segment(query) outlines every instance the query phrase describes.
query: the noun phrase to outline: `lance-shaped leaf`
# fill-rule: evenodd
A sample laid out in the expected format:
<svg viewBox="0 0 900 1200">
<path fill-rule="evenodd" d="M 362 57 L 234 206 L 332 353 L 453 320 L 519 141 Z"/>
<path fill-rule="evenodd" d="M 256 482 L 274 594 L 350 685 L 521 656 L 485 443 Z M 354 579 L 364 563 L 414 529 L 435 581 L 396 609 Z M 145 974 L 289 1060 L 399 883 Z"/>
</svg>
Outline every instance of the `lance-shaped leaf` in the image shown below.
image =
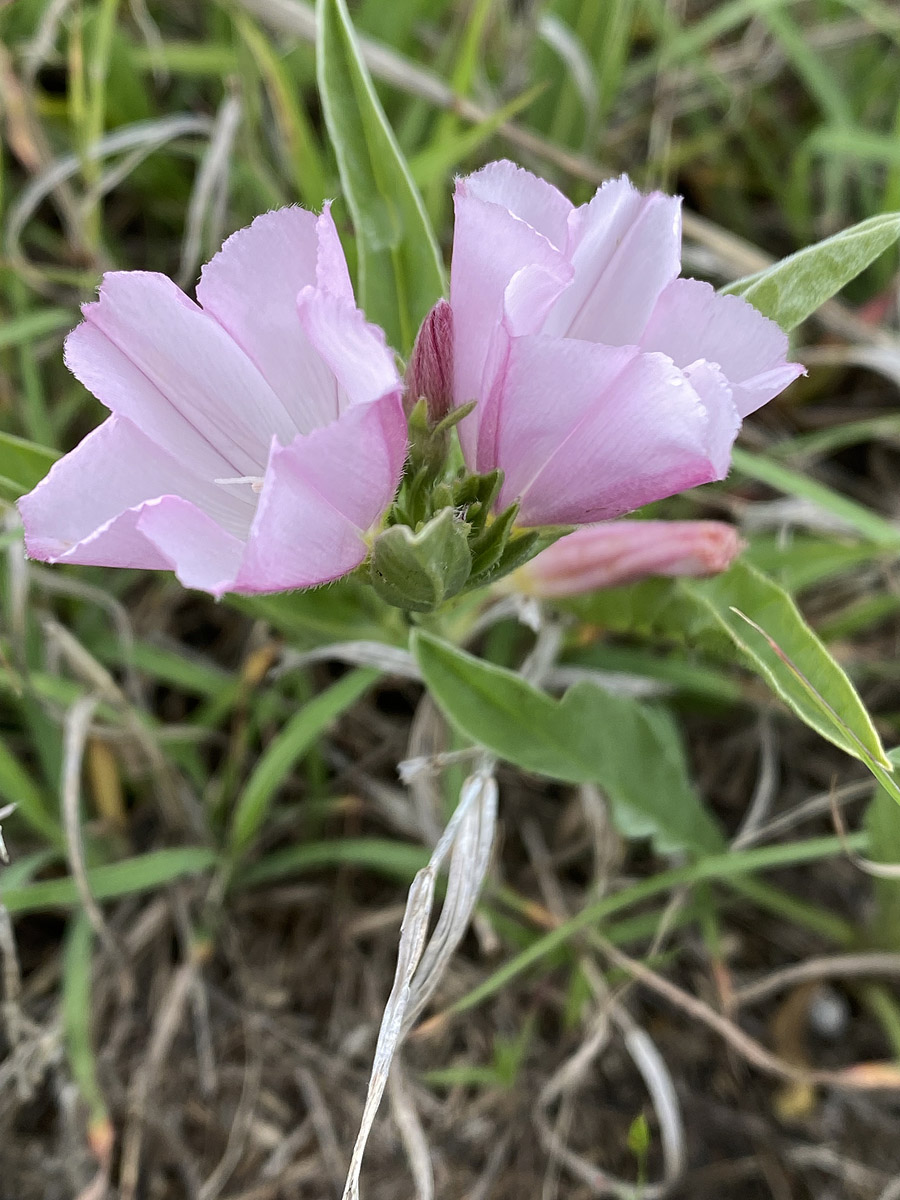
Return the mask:
<svg viewBox="0 0 900 1200">
<path fill-rule="evenodd" d="M 859 274 L 900 238 L 900 212 L 877 215 L 797 252 L 766 269 L 733 283 L 723 290 L 742 296 L 787 332 L 797 326 Z"/>
<path fill-rule="evenodd" d="M 778 585 L 745 562 L 737 562 L 723 575 L 704 581 L 680 581 L 678 591 L 689 597 L 733 640 L 781 698 L 811 727 L 849 754 L 871 765 L 893 770 L 871 720 L 851 681 L 803 618 L 793 601 Z"/>
<path fill-rule="evenodd" d="M 358 248 L 359 300 L 369 319 L 385 329 L 391 346 L 407 355 L 421 322 L 445 288 L 439 250 L 419 194 L 377 96 L 360 52 L 344 0 L 317 0 L 317 66 L 318 84 L 328 131 L 335 149 L 343 189 L 354 221 Z"/>
<path fill-rule="evenodd" d="M 690 783 L 677 729 L 667 712 L 609 693 L 590 682 L 576 684 L 558 701 L 540 691 L 516 673 L 478 659 L 420 630 L 413 635 L 412 648 L 432 697 L 454 726 L 472 741 L 527 770 L 574 783 L 597 783 L 608 794 L 617 826 L 628 836 L 651 836 L 659 850 L 666 852 L 688 850 L 701 855 L 721 848 L 721 834 Z"/>
</svg>

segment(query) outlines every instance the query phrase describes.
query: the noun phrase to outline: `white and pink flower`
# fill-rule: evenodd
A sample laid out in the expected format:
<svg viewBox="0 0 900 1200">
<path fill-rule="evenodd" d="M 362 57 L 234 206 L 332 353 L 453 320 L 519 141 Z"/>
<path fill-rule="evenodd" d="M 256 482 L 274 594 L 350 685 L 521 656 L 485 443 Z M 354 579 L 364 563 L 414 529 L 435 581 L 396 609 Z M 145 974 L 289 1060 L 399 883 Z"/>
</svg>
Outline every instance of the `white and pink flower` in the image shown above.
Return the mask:
<svg viewBox="0 0 900 1200">
<path fill-rule="evenodd" d="M 173 570 L 183 584 L 220 596 L 225 592 L 258 593 L 312 586 L 340 577 L 364 561 L 368 530 L 378 524 L 395 495 L 407 447 L 401 380 L 383 334 L 357 310 L 342 248 L 328 208 L 320 215 L 290 208 L 265 214 L 231 237 L 203 270 L 195 303 L 163 275 L 146 272 L 113 272 L 104 276 L 98 301 L 84 306 L 84 320 L 66 340 L 68 368 L 113 412 L 106 422 L 54 466 L 45 480 L 19 502 L 29 555 L 44 561 Z"/>
<path fill-rule="evenodd" d="M 504 160 L 458 181 L 451 281 L 455 405 L 479 402 L 458 427 L 467 464 L 474 471 L 504 470 L 499 508 L 519 500 L 521 525 L 595 524 L 678 492 L 725 476 L 741 420 L 783 390 L 804 368 L 786 361 L 787 340 L 781 329 L 740 298 L 718 295 L 708 283 L 679 278 L 681 242 L 680 200 L 658 192 L 643 195 L 624 177 L 605 183 L 588 204 L 576 208 L 554 186 Z"/>
</svg>

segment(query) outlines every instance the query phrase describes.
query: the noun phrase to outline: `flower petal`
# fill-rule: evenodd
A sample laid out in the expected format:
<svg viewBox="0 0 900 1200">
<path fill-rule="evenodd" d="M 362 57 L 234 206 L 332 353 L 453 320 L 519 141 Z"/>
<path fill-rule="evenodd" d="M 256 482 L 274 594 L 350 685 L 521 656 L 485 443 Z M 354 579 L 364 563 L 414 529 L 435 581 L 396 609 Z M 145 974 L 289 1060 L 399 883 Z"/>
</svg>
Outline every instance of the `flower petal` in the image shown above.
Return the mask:
<svg viewBox="0 0 900 1200">
<path fill-rule="evenodd" d="M 612 345 L 637 344 L 662 289 L 679 274 L 681 241 L 681 199 L 656 192 L 644 196 L 624 177 L 604 183 L 590 203 L 571 213 L 568 253 L 574 269 L 574 280 L 558 300 L 543 327 L 544 333 L 580 338 Z"/>
<path fill-rule="evenodd" d="M 224 530 L 204 512 L 180 496 L 170 495 L 147 502 L 139 511 L 137 528 L 158 550 L 183 586 L 205 591 L 219 598 L 232 589 L 245 552 L 245 543 Z"/>
<path fill-rule="evenodd" d="M 396 492 L 407 449 L 406 422 L 399 394 L 390 394 L 373 403 L 353 405 L 334 423 L 298 440 L 292 448 L 295 462 L 302 465 L 304 476 L 320 495 L 363 533 L 379 521 L 391 503 Z"/>
<path fill-rule="evenodd" d="M 18 502 L 26 530 L 26 549 L 31 556 L 48 562 L 62 560 L 94 565 L 163 568 L 171 566 L 139 533 L 134 512 L 141 504 L 166 495 L 180 495 L 189 506 L 204 510 L 207 520 L 235 540 L 247 534 L 255 512 L 251 489 L 235 495 L 193 474 L 149 439 L 128 420 L 114 415 L 86 438 L 77 448 L 56 463 L 38 486 Z"/>
<path fill-rule="evenodd" d="M 787 362 L 788 339 L 779 326 L 740 297 L 718 294 L 709 283 L 691 279 L 677 279 L 669 283 L 661 294 L 640 341 L 644 349 L 665 353 L 682 367 L 701 358 L 717 363 L 731 384 L 736 405 L 742 416 L 752 413 L 779 393 L 805 371 L 801 364 Z"/>
<path fill-rule="evenodd" d="M 707 393 L 702 399 L 680 369 L 662 355 L 636 353 L 633 348 L 613 348 L 570 339 L 540 337 L 513 338 L 501 407 L 497 462 L 506 474 L 500 505 L 521 498 L 521 524 L 583 524 L 609 519 L 676 492 L 725 476 L 728 465 L 728 450 L 739 425 L 726 383 L 705 372 L 700 379 Z M 548 407 L 547 397 L 554 397 L 554 407 Z"/>
<path fill-rule="evenodd" d="M 344 251 L 331 212 L 331 202 L 325 202 L 322 213 L 316 220 L 316 232 L 318 240 L 316 263 L 316 285 L 319 289 L 331 292 L 336 297 L 345 301 L 349 304 L 355 306 L 355 298 Z"/>
<path fill-rule="evenodd" d="M 285 444 L 296 436 L 297 427 L 258 370 L 219 323 L 189 300 L 176 285 L 160 274 L 134 271 L 105 274 L 98 301 L 84 306 L 85 321 L 66 339 L 66 362 L 75 375 L 108 407 L 136 423 L 148 437 L 181 460 L 212 476 L 259 474 L 267 456 L 269 439 L 273 433 Z"/>
<path fill-rule="evenodd" d="M 716 364 L 702 360 L 685 368 L 683 372 L 685 378 L 702 403 L 707 415 L 706 447 L 716 473 L 715 479 L 724 479 L 730 467 L 731 451 L 741 426 L 741 416 L 737 409 L 730 384 Z"/>
<path fill-rule="evenodd" d="M 364 314 L 351 303 L 329 292 L 309 287 L 302 290 L 296 300 L 295 311 L 304 334 L 329 371 L 330 389 L 327 405 L 323 402 L 318 425 L 333 421 L 352 405 L 374 401 L 389 393 L 400 393 L 402 386 L 393 353 L 387 346 L 384 333 L 381 328 L 366 321 Z"/>
<path fill-rule="evenodd" d="M 555 186 L 508 160 L 498 160 L 458 182 L 458 189 L 464 187 L 467 193 L 477 199 L 499 205 L 530 226 L 557 248 L 564 250 L 567 242 L 569 217 L 573 210 L 573 205 Z"/>
<path fill-rule="evenodd" d="M 470 190 L 471 179 L 458 180 L 455 197 L 455 222 L 450 291 L 454 320 L 454 401 L 456 405 L 485 400 L 492 384 L 485 372 L 496 332 L 504 320 L 511 333 L 536 333 L 550 307 L 571 278 L 571 268 L 563 255 L 539 232 L 498 203 L 486 201 Z M 473 464 L 481 414 L 477 408 L 458 428 L 467 461 Z"/>
<path fill-rule="evenodd" d="M 312 586 L 338 578 L 360 564 L 368 551 L 363 534 L 383 516 L 396 490 L 406 449 L 406 429 L 399 395 L 389 395 L 376 403 L 353 406 L 331 425 L 300 437 L 288 448 L 273 444 L 260 502 L 235 590 L 250 593 Z"/>
<path fill-rule="evenodd" d="M 353 302 L 347 269 L 333 222 L 327 210 L 320 216 L 294 206 L 263 214 L 228 239 L 220 252 L 203 268 L 197 290 L 198 300 L 253 361 L 292 418 L 292 436 L 279 439 L 287 445 L 299 431 L 305 433 L 333 418 L 334 377 L 302 330 L 296 311 L 297 296 L 305 287 L 318 285 L 333 289 L 338 296 L 349 290 L 349 303 Z"/>
<path fill-rule="evenodd" d="M 639 352 L 633 347 L 605 347 L 586 342 L 535 335 L 509 340 L 506 363 L 489 398 L 479 437 L 477 470 L 485 472 L 499 466 L 506 473 L 500 501 L 504 506 L 522 494 L 581 421 L 585 419 Z"/>
</svg>

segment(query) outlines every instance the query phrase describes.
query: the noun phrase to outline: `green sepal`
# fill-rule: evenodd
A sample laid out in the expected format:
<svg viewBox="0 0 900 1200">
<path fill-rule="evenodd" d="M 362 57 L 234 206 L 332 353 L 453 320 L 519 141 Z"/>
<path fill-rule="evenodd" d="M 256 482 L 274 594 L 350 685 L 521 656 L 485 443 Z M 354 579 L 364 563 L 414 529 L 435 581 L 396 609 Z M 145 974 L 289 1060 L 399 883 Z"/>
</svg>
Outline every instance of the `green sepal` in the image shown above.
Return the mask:
<svg viewBox="0 0 900 1200">
<path fill-rule="evenodd" d="M 472 412 L 477 406 L 478 401 L 471 401 L 453 409 L 436 424 L 433 428 L 433 434 L 439 434 L 448 432 Z"/>
<path fill-rule="evenodd" d="M 464 588 L 471 571 L 471 556 L 468 546 L 469 524 L 458 517 L 453 508 L 445 508 L 416 532 L 404 525 L 394 525 L 382 532 L 375 540 L 370 561 L 370 579 L 378 595 L 389 604 L 408 611 L 431 612 Z"/>
<path fill-rule="evenodd" d="M 520 506 L 518 501 L 508 507 L 479 533 L 470 539 L 470 548 L 472 556 L 472 577 L 480 577 L 491 572 L 497 565 L 507 547 Z"/>
<path fill-rule="evenodd" d="M 562 537 L 572 532 L 574 527 L 570 526 L 550 526 L 522 532 L 508 539 L 492 565 L 477 572 L 473 569 L 465 588 L 466 592 L 494 583 L 524 565 Z M 493 525 L 503 519 L 510 510 L 505 510 Z"/>
</svg>

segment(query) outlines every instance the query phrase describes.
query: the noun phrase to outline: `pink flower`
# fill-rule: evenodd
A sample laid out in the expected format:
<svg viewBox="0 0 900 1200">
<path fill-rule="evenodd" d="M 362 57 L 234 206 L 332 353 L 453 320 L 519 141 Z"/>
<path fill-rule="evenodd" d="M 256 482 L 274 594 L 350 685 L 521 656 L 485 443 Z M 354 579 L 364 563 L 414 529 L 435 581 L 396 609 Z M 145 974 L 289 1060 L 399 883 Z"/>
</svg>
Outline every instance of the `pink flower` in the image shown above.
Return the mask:
<svg viewBox="0 0 900 1200">
<path fill-rule="evenodd" d="M 479 403 L 459 428 L 468 467 L 483 473 L 499 466 L 505 475 L 500 507 L 519 499 L 521 524 L 583 524 L 608 519 L 679 491 L 725 476 L 741 419 L 771 399 L 803 371 L 800 365 L 786 362 L 787 340 L 782 331 L 740 298 L 719 295 L 706 283 L 680 277 L 680 200 L 657 193 L 642 196 L 624 176 L 601 187 L 590 203 L 576 209 L 555 187 L 508 162 L 497 162 L 458 182 L 451 282 L 454 340 L 454 404 Z"/>
<path fill-rule="evenodd" d="M 521 590 L 540 597 L 551 598 L 571 595 L 628 584 L 650 576 L 707 576 L 725 571 L 745 545 L 734 527 L 718 521 L 640 521 L 620 520 L 577 530 L 556 542 L 515 574 L 515 584 Z"/>
<path fill-rule="evenodd" d="M 162 274 L 118 271 L 105 275 L 97 302 L 83 306 L 85 320 L 66 339 L 66 365 L 114 414 L 53 468 L 45 480 L 20 501 L 28 554 L 43 561 L 173 570 L 183 584 L 219 596 L 226 591 L 256 593 L 311 586 L 339 577 L 360 564 L 367 551 L 365 535 L 391 504 L 407 449 L 401 381 L 381 330 L 367 323 L 355 303 L 342 249 L 328 208 L 318 217 L 297 207 L 265 214 L 231 237 L 202 273 L 195 304 Z"/>
</svg>

